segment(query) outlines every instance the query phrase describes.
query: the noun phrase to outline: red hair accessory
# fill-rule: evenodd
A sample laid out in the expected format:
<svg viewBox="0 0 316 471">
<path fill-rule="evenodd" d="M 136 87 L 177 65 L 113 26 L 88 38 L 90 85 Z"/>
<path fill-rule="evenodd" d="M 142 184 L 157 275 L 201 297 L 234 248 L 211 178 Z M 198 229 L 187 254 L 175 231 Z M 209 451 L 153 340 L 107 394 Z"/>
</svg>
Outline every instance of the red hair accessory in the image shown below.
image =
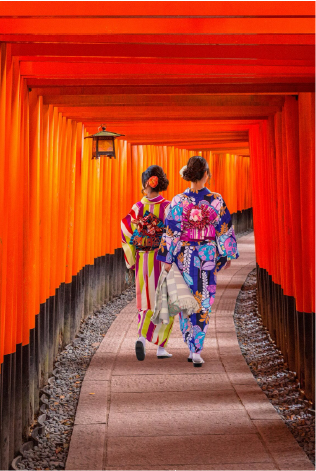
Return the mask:
<svg viewBox="0 0 316 471">
<path fill-rule="evenodd" d="M 158 184 L 158 178 L 157 176 L 153 176 L 149 178 L 148 183 L 151 188 L 155 188 Z"/>
</svg>

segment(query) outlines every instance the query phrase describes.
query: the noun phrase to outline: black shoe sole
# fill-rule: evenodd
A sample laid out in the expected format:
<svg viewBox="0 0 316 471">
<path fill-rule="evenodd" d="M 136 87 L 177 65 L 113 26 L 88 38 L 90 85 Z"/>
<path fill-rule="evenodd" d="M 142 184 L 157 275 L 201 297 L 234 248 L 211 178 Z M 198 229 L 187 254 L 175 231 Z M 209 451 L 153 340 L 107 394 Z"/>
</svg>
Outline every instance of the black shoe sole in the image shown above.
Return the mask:
<svg viewBox="0 0 316 471">
<path fill-rule="evenodd" d="M 204 363 L 193 363 L 193 366 L 196 367 L 202 367 L 202 364 Z"/>
<path fill-rule="evenodd" d="M 158 359 L 166 359 L 171 358 L 173 357 L 161 356 L 157 356 Z"/>
<path fill-rule="evenodd" d="M 137 341 L 135 345 L 135 347 L 136 357 L 138 361 L 143 361 L 145 358 L 145 349 L 143 343 L 141 341 Z"/>
<path fill-rule="evenodd" d="M 191 358 L 187 358 L 187 361 L 192 363 L 193 361 Z"/>
</svg>

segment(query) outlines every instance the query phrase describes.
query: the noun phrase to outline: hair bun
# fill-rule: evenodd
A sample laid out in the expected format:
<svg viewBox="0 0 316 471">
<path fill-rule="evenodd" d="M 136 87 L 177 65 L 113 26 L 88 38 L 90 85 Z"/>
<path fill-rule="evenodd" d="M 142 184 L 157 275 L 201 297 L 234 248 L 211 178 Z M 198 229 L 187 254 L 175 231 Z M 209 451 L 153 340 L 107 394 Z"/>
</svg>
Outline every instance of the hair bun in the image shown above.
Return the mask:
<svg viewBox="0 0 316 471">
<path fill-rule="evenodd" d="M 161 167 L 157 165 L 153 165 L 149 167 L 142 174 L 142 184 L 144 189 L 148 181 L 149 185 L 153 190 L 157 192 L 164 191 L 168 188 L 169 182 L 165 173 Z"/>
<path fill-rule="evenodd" d="M 202 179 L 207 170 L 209 177 L 210 175 L 209 169 L 207 161 L 203 158 L 204 157 L 199 156 L 192 156 L 189 160 L 187 166 L 180 170 L 183 170 L 182 174 L 183 178 L 187 181 L 196 182 Z"/>
</svg>

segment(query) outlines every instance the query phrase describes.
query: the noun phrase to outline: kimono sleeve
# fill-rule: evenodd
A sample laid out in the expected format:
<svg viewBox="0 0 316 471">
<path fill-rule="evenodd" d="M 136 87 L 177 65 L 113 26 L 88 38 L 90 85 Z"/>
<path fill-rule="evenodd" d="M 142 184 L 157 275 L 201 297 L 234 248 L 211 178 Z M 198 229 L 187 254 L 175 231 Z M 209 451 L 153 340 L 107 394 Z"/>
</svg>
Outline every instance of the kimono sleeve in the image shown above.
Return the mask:
<svg viewBox="0 0 316 471">
<path fill-rule="evenodd" d="M 232 225 L 232 221 L 230 213 L 228 209 L 225 204 L 224 200 L 220 197 L 221 204 L 219 212 L 219 218 L 217 223 L 215 227 L 216 233 L 216 240 L 218 256 L 217 259 L 217 272 L 223 267 L 228 260 L 237 259 L 239 256 L 236 239 L 235 233 Z"/>
<path fill-rule="evenodd" d="M 124 252 L 124 256 L 127 268 L 130 269 L 135 269 L 136 257 L 136 248 L 133 244 L 129 244 L 134 231 L 136 229 L 136 225 L 132 223 L 132 220 L 137 218 L 137 208 L 133 207 L 132 209 L 126 217 L 122 219 L 121 224 L 122 247 Z"/>
<path fill-rule="evenodd" d="M 170 203 L 168 215 L 165 219 L 165 226 L 160 245 L 157 256 L 157 260 L 167 263 L 172 264 L 173 262 L 173 253 L 180 239 L 181 233 L 181 223 L 183 208 L 182 202 L 177 195 Z"/>
</svg>

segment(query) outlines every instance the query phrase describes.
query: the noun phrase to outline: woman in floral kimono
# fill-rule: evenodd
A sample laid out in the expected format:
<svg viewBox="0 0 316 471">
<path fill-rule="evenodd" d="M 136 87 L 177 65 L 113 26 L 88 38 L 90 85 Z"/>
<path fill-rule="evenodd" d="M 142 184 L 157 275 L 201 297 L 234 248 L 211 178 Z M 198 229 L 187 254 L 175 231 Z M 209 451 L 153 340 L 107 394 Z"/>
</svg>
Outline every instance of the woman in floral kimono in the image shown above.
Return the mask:
<svg viewBox="0 0 316 471">
<path fill-rule="evenodd" d="M 232 225 L 230 214 L 221 195 L 210 191 L 204 186 L 210 175 L 208 163 L 203 157 L 193 156 L 189 160 L 187 165 L 180 172 L 184 179 L 191 182 L 191 186 L 185 192 L 174 197 L 169 208 L 169 212 L 165 221 L 165 228 L 162 238 L 157 259 L 164 263 L 167 271 L 171 268 L 172 262 L 176 263 L 184 278 L 194 295 L 200 306 L 199 310 L 188 318 L 183 317 L 180 312 L 180 326 L 184 341 L 188 345 L 190 352 L 188 361 L 193 362 L 194 366 L 201 366 L 204 361 L 200 355 L 202 350 L 216 291 L 216 276 L 220 269 L 229 267 L 232 259 L 238 258 L 236 239 Z"/>
<path fill-rule="evenodd" d="M 136 297 L 138 313 L 138 339 L 135 346 L 136 356 L 139 361 L 144 360 L 146 340 L 158 345 L 157 358 L 167 358 L 173 356 L 165 350 L 173 324 L 174 319 L 172 317 L 168 325 L 164 324 L 154 325 L 151 321 L 155 300 L 155 293 L 161 269 L 161 263 L 156 259 L 164 227 L 164 223 L 170 202 L 158 194 L 167 189 L 169 182 L 162 168 L 156 165 L 151 165 L 142 175 L 142 181 L 144 197 L 134 205 L 128 215 L 121 221 L 122 242 L 127 268 L 135 270 L 136 292 Z"/>
</svg>

